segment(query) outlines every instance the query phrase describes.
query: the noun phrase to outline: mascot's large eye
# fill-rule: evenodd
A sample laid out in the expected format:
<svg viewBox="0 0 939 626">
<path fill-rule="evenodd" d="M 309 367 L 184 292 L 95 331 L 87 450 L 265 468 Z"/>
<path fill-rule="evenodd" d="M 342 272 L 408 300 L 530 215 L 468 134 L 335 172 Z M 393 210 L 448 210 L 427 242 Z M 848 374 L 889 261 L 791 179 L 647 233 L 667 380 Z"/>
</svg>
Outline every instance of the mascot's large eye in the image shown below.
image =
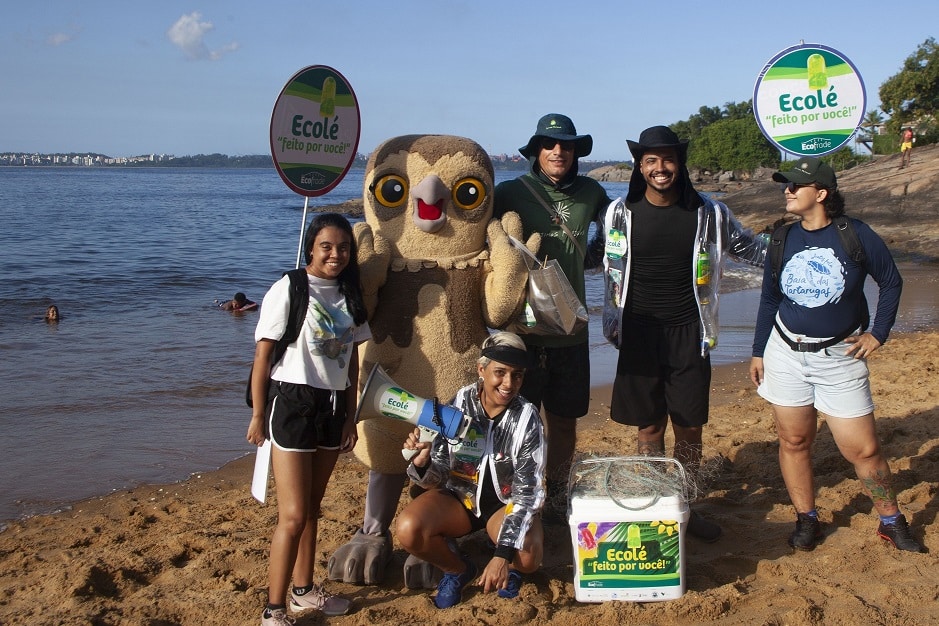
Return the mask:
<svg viewBox="0 0 939 626">
<path fill-rule="evenodd" d="M 383 176 L 371 185 L 371 189 L 379 203 L 389 208 L 396 208 L 404 204 L 408 197 L 409 189 L 408 184 L 403 177 L 393 174 L 388 174 Z"/>
<path fill-rule="evenodd" d="M 485 185 L 479 180 L 475 178 L 465 178 L 460 180 L 453 186 L 452 197 L 454 203 L 458 208 L 469 211 L 475 209 L 480 206 L 486 197 Z"/>
</svg>

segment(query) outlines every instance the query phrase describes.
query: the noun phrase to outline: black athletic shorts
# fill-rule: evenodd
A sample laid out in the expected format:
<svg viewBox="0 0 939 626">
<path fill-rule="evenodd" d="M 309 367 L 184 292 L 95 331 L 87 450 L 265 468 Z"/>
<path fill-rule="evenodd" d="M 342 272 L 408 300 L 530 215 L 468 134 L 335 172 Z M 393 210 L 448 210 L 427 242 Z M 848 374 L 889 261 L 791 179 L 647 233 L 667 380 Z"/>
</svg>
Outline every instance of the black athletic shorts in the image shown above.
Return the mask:
<svg viewBox="0 0 939 626">
<path fill-rule="evenodd" d="M 345 392 L 315 388 L 310 386 L 271 380 L 268 405 L 267 434 L 275 445 L 282 449 L 293 451 L 314 451 L 319 448 L 326 449 L 340 449 L 342 430 L 346 419 L 345 400 Z"/>
<path fill-rule="evenodd" d="M 534 365 L 526 370 L 520 395 L 540 409 L 543 405 L 545 411 L 561 417 L 578 418 L 588 413 L 590 394 L 590 376 L 589 347 L 587 341 L 573 346 L 556 348 L 528 345 L 527 348 Z"/>
<path fill-rule="evenodd" d="M 460 502 L 467 514 L 467 517 L 470 522 L 473 532 L 486 528 L 489 520 L 498 510 L 506 506 L 497 496 L 491 485 L 485 485 L 482 491 L 481 498 L 479 505 L 481 516 L 477 517 L 473 511 L 467 508 L 459 494 L 451 489 L 445 490 Z"/>
<path fill-rule="evenodd" d="M 668 416 L 674 424 L 684 427 L 696 427 L 707 423 L 708 417 L 711 369 L 709 356 L 702 358 L 700 354 L 701 331 L 698 321 L 681 326 L 661 327 L 624 323 L 611 404 L 611 418 L 618 423 L 642 427 L 660 423 Z"/>
</svg>

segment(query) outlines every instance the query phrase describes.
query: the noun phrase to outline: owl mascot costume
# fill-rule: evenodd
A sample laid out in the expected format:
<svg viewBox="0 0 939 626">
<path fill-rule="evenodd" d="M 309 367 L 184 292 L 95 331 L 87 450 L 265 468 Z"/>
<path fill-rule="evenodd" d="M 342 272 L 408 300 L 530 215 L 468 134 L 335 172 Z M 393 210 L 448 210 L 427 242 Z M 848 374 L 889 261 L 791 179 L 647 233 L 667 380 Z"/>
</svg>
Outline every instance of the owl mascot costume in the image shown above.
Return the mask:
<svg viewBox="0 0 939 626">
<path fill-rule="evenodd" d="M 360 394 L 368 373 L 378 363 L 399 386 L 417 396 L 449 402 L 460 388 L 476 379 L 476 363 L 489 328 L 503 327 L 522 306 L 528 270 L 521 252 L 513 247 L 507 235 L 522 240 L 521 220 L 513 212 L 493 220 L 494 171 L 488 155 L 477 143 L 466 138 L 441 135 L 409 135 L 388 139 L 375 150 L 368 161 L 364 182 L 364 222 L 354 225 L 364 294 L 372 337 L 360 352 Z M 370 469 L 363 527 L 328 560 L 329 578 L 356 584 L 380 584 L 392 555 L 391 525 L 406 479 L 407 463 L 400 452 L 413 424 L 384 417 L 366 418 L 364 410 L 358 424 L 359 438 L 354 455 Z M 411 556 L 405 565 L 405 582 L 409 588 L 433 587 L 440 571 Z M 537 253 L 540 237 L 534 235 L 525 245 Z"/>
</svg>

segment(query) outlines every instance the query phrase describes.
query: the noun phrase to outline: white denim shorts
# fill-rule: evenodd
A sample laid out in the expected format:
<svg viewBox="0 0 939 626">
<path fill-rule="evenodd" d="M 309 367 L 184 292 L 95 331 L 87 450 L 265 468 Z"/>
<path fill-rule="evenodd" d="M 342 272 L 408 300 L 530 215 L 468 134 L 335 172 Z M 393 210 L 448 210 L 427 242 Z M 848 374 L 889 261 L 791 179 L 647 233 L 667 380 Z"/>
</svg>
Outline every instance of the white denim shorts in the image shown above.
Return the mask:
<svg viewBox="0 0 939 626">
<path fill-rule="evenodd" d="M 815 353 L 794 351 L 780 338 L 778 330 L 773 329 L 766 346 L 763 359 L 764 377 L 758 389 L 758 394 L 772 404 L 789 407 L 796 407 L 814 405 L 817 411 L 836 418 L 856 418 L 872 413 L 874 408 L 869 381 L 869 370 L 865 359 L 857 359 L 846 355 L 846 350 L 852 345 L 844 341 Z M 824 341 L 804 336 L 803 341 L 811 342 Z"/>
</svg>

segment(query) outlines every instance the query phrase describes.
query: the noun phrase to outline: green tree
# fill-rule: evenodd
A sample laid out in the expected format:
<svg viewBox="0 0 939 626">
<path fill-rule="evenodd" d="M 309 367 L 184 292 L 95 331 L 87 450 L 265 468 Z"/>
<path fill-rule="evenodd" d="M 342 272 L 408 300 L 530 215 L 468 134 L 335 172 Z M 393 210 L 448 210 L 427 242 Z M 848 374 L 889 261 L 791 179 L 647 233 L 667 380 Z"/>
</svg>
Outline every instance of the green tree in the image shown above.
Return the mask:
<svg viewBox="0 0 939 626">
<path fill-rule="evenodd" d="M 751 111 L 751 115 L 734 119 L 722 119 L 704 127 L 697 138 L 689 144 L 688 162 L 689 166 L 713 170 L 751 170 L 761 166 L 768 167 L 777 167 L 780 161 L 779 151 L 768 141 L 759 129 Z"/>
<path fill-rule="evenodd" d="M 723 108 L 702 106 L 697 113 L 693 115 L 687 120 L 674 123 L 669 126 L 679 137 L 693 141 L 701 134 L 704 129 L 713 124 L 723 120 L 733 120 L 753 116 L 752 100 L 743 103 L 727 102 Z"/>
<path fill-rule="evenodd" d="M 861 124 L 861 128 L 866 131 L 866 139 L 869 140 L 872 153 L 873 155 L 876 151 L 876 143 L 875 139 L 878 133 L 878 128 L 883 124 L 884 120 L 880 112 L 875 109 L 867 111 L 867 112 L 865 117 Z"/>
<path fill-rule="evenodd" d="M 880 87 L 879 92 L 882 110 L 891 117 L 887 124 L 888 133 L 895 135 L 899 134 L 901 127 L 912 121 L 935 120 L 936 113 L 939 108 L 939 48 L 935 39 L 930 37 L 922 44 L 906 59 L 900 72 L 886 80 Z"/>
<path fill-rule="evenodd" d="M 822 158 L 822 160 L 828 162 L 835 171 L 841 171 L 849 169 L 856 166 L 860 163 L 869 161 L 869 157 L 859 155 L 848 147 L 843 147 L 835 152 Z"/>
</svg>

